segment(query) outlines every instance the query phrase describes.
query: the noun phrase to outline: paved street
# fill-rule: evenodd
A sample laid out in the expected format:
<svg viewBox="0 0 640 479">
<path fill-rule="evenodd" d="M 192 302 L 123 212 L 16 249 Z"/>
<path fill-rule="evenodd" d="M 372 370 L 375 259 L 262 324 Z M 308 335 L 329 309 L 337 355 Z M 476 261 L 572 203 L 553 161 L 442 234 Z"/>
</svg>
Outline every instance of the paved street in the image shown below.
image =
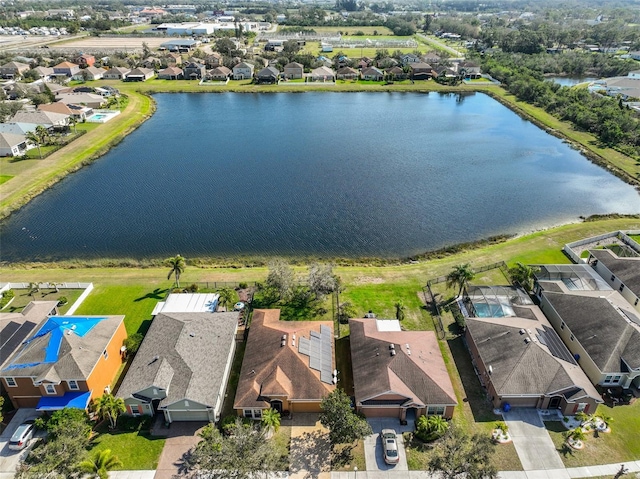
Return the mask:
<svg viewBox="0 0 640 479">
<path fill-rule="evenodd" d="M 536 409 L 531 408 L 514 408 L 507 413 L 502 414 L 507 425 L 519 458 L 525 471 L 544 470 L 564 470 L 564 465 Z M 563 475 L 557 475 L 558 479 L 562 479 Z"/>
</svg>

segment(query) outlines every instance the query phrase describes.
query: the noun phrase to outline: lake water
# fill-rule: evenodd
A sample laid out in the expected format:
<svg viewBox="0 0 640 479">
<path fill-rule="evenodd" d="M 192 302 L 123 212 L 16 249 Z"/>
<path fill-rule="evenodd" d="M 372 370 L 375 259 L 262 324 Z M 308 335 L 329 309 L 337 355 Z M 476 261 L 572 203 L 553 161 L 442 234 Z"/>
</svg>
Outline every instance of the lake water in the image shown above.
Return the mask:
<svg viewBox="0 0 640 479">
<path fill-rule="evenodd" d="M 547 134 L 484 94 L 348 93 L 252 94 L 157 94 L 158 109 L 153 117 L 100 160 L 67 178 L 17 212 L 1 226 L 2 260 L 42 260 L 102 257 L 120 258 L 164 257 L 178 253 L 187 257 L 241 255 L 385 256 L 405 256 L 502 233 L 517 233 L 567 222 L 596 213 L 639 213 L 640 197 L 632 187 L 593 164 L 558 139 Z"/>
<path fill-rule="evenodd" d="M 546 77 L 546 79 L 554 82 L 562 86 L 573 86 L 581 83 L 593 81 L 597 80 L 597 78 L 591 77 L 557 77 L 549 76 L 551 77 Z"/>
</svg>

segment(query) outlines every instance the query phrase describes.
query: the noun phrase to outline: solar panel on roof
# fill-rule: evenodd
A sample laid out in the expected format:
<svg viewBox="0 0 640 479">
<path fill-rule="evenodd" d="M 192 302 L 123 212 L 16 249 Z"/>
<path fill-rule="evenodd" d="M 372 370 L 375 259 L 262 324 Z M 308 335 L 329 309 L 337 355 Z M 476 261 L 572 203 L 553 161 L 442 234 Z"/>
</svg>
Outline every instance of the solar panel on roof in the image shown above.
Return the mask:
<svg viewBox="0 0 640 479">
<path fill-rule="evenodd" d="M 555 331 L 547 326 L 543 325 L 543 330 L 537 329 L 535 330 L 538 332 L 537 336 L 541 343 L 547 347 L 553 356 L 575 365 L 577 364 L 574 358 L 570 352 Z"/>
<path fill-rule="evenodd" d="M 310 337 L 312 338 L 316 338 L 320 339 L 321 337 L 320 333 L 319 333 L 315 331 L 311 331 L 310 333 Z"/>
<path fill-rule="evenodd" d="M 310 361 L 309 366 L 312 370 L 313 369 L 320 371 L 321 367 L 321 363 L 320 358 L 314 357 L 310 357 Z"/>
<path fill-rule="evenodd" d="M 332 382 L 332 375 L 331 371 L 327 371 L 323 370 L 322 372 L 321 370 L 321 381 L 327 383 L 331 384 Z"/>
</svg>

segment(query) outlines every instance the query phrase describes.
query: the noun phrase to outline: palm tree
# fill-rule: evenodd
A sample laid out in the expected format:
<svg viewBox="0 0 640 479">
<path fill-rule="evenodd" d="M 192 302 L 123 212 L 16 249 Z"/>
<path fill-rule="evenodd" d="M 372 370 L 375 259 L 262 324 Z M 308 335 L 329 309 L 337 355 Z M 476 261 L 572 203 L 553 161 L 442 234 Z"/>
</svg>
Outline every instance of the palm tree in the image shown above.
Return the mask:
<svg viewBox="0 0 640 479">
<path fill-rule="evenodd" d="M 520 262 L 517 262 L 515 266 L 509 269 L 509 274 L 512 281 L 518 283 L 527 291 L 531 291 L 533 288 L 533 281 L 534 271 L 531 267 Z"/>
<path fill-rule="evenodd" d="M 173 274 L 175 277 L 175 283 L 177 288 L 181 287 L 180 286 L 179 281 L 181 273 L 184 272 L 186 265 L 185 259 L 179 254 L 174 257 L 169 258 L 165 260 L 165 264 L 171 268 L 166 279 L 170 279 Z"/>
<path fill-rule="evenodd" d="M 449 428 L 449 424 L 442 416 L 438 415 L 428 416 L 427 423 L 427 427 L 432 436 L 435 438 L 443 436 Z"/>
<path fill-rule="evenodd" d="M 568 442 L 570 440 L 574 442 L 583 441 L 586 439 L 586 435 L 580 426 L 579 426 L 574 429 L 566 432 L 565 431 L 564 435 Z"/>
<path fill-rule="evenodd" d="M 35 132 L 38 137 L 41 144 L 46 144 L 49 137 L 49 132 L 46 128 L 41 125 L 40 125 L 36 127 Z"/>
<path fill-rule="evenodd" d="M 94 408 L 95 411 L 101 419 L 109 419 L 111 429 L 115 428 L 117 419 L 120 414 L 126 411 L 124 400 L 122 398 L 118 398 L 109 393 L 106 393 L 95 401 Z"/>
<path fill-rule="evenodd" d="M 280 421 L 281 417 L 279 412 L 273 408 L 263 411 L 262 416 L 261 422 L 263 427 L 267 429 L 267 434 L 269 437 L 279 430 L 280 426 Z"/>
<path fill-rule="evenodd" d="M 403 321 L 405 317 L 405 309 L 404 304 L 400 301 L 399 301 L 395 303 L 395 311 L 396 319 L 399 321 Z"/>
<path fill-rule="evenodd" d="M 83 461 L 79 464 L 79 468 L 84 472 L 88 474 L 93 478 L 97 477 L 101 479 L 108 479 L 108 471 L 122 465 L 116 456 L 112 455 L 110 449 L 106 449 L 98 452 L 92 459 Z"/>
<path fill-rule="evenodd" d="M 75 133 L 77 133 L 77 129 L 76 127 L 77 123 L 77 119 L 75 117 L 71 116 L 69 119 L 69 124 L 73 126 L 74 132 Z"/>
<path fill-rule="evenodd" d="M 35 294 L 36 293 L 40 291 L 40 287 L 38 282 L 33 282 L 29 283 L 29 293 L 33 298 Z"/>
<path fill-rule="evenodd" d="M 220 305 L 224 307 L 228 312 L 229 308 L 229 305 L 233 304 L 235 299 L 235 292 L 230 288 L 222 288 L 219 292 L 219 301 Z"/>
<path fill-rule="evenodd" d="M 26 133 L 26 139 L 37 146 L 39 154 L 40 159 L 42 159 L 41 145 L 39 136 L 34 132 L 32 131 Z"/>
<path fill-rule="evenodd" d="M 475 273 L 468 262 L 465 264 L 455 266 L 453 270 L 447 275 L 446 280 L 447 287 L 452 287 L 459 286 L 459 291 L 457 296 L 460 296 L 465 285 L 471 280 L 475 277 Z"/>
</svg>

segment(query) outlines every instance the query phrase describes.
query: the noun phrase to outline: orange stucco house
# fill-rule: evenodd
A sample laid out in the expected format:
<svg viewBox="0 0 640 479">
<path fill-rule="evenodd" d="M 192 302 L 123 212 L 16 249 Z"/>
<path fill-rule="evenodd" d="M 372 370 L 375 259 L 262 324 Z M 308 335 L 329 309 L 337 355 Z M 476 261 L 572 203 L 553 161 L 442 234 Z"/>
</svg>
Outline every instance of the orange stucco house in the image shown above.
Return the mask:
<svg viewBox="0 0 640 479">
<path fill-rule="evenodd" d="M 46 318 L 34 329 L 35 333 L 29 336 L 0 367 L 0 378 L 4 387 L 15 408 L 32 407 L 42 411 L 61 409 L 65 407 L 87 408 L 91 400 L 104 394 L 116 375 L 122 363 L 121 348 L 127 335 L 124 323 L 124 316 L 51 316 Z"/>
</svg>

